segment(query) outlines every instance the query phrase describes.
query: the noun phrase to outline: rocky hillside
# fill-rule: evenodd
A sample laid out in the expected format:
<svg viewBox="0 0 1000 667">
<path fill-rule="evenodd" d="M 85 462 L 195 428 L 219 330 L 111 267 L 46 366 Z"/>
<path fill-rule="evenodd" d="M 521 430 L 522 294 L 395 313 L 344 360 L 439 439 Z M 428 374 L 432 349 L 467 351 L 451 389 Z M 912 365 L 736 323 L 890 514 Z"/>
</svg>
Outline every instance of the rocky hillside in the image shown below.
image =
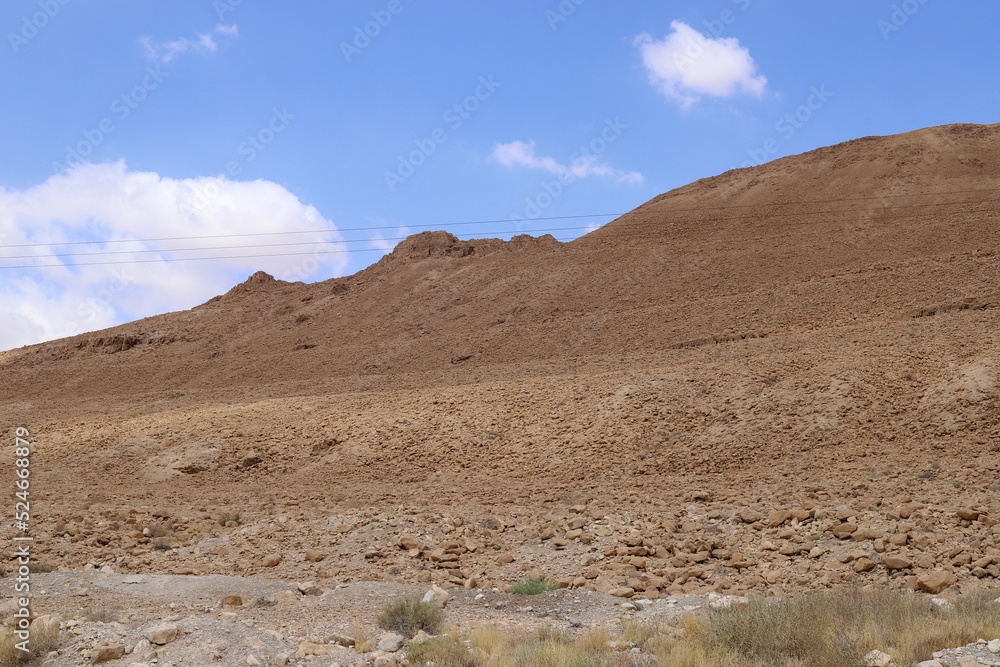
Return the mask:
<svg viewBox="0 0 1000 667">
<path fill-rule="evenodd" d="M 571 587 L 634 597 L 705 592 L 780 592 L 864 582 L 938 592 L 1000 583 L 1000 280 L 996 204 L 1000 190 L 1000 126 L 955 125 L 856 141 L 703 180 L 663 195 L 572 244 L 547 238 L 461 241 L 443 231 L 413 236 L 383 260 L 358 274 L 312 285 L 283 283 L 261 273 L 198 308 L 1 354 L 3 413 L 34 433 L 39 549 L 50 562 L 68 567 L 113 565 L 119 572 L 240 573 L 332 584 L 358 578 L 498 587 L 537 567 Z"/>
</svg>

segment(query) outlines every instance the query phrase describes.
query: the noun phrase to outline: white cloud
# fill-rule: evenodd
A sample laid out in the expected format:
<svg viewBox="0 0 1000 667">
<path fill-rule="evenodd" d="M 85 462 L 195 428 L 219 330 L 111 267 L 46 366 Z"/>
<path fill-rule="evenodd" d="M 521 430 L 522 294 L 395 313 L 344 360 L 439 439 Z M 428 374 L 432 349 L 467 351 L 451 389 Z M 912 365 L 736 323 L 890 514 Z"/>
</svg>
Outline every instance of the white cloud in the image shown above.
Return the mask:
<svg viewBox="0 0 1000 667">
<path fill-rule="evenodd" d="M 388 253 L 392 251 L 400 241 L 410 234 L 410 227 L 402 226 L 396 230 L 391 238 L 385 238 L 380 231 L 376 231 L 373 236 L 369 241 L 369 247 L 375 250 L 378 250 L 384 253 Z"/>
<path fill-rule="evenodd" d="M 0 331 L 0 350 L 107 327 L 154 314 L 192 307 L 226 291 L 258 269 L 287 280 L 314 280 L 342 273 L 348 261 L 344 252 L 322 254 L 320 250 L 345 250 L 338 233 L 251 236 L 192 240 L 107 243 L 116 240 L 268 233 L 334 228 L 334 224 L 280 185 L 267 181 L 240 182 L 218 177 L 173 180 L 154 173 L 129 171 L 123 162 L 94 165 L 87 163 L 25 190 L 0 190 L 0 267 L 54 265 L 50 268 L 0 269 L 0 312 L 10 313 Z M 173 257 L 223 257 L 230 259 L 203 261 L 142 262 Z M 276 253 L 307 253 L 296 256 L 239 258 L 234 255 L 263 255 Z M 166 250 L 212 246 L 218 249 L 179 253 Z M 64 257 L 55 255 L 73 253 L 98 253 L 111 251 L 128 252 Z M 94 245 L 65 245 L 71 241 L 102 240 Z M 126 264 L 75 266 L 67 265 L 122 261 Z M 262 247 L 223 249 L 219 246 L 258 245 Z M 278 246 L 274 244 L 298 242 L 308 245 Z M 45 244 L 38 247 L 11 247 L 26 244 Z"/>
<path fill-rule="evenodd" d="M 611 177 L 621 182 L 634 183 L 641 183 L 643 179 L 642 173 L 629 172 L 614 168 L 603 162 L 598 156 L 591 154 L 578 154 L 572 158 L 570 164 L 562 164 L 550 156 L 541 157 L 537 155 L 535 142 L 514 141 L 506 144 L 497 144 L 492 155 L 493 159 L 507 167 L 519 166 L 534 169 L 542 169 L 558 176 L 565 180 L 573 181 L 590 176 Z"/>
<path fill-rule="evenodd" d="M 717 97 L 731 97 L 739 93 L 760 96 L 766 91 L 767 79 L 758 73 L 757 67 L 748 50 L 740 45 L 737 38 L 710 38 L 681 21 L 676 20 L 671 23 L 672 32 L 659 42 L 646 32 L 638 36 L 634 43 L 641 51 L 644 64 L 649 73 L 651 81 L 663 94 L 687 107 L 699 101 L 702 95 Z"/>
<path fill-rule="evenodd" d="M 217 52 L 219 45 L 215 37 L 220 36 L 228 40 L 238 38 L 239 32 L 237 24 L 229 25 L 218 24 L 211 32 L 198 35 L 195 39 L 183 38 L 162 42 L 156 42 L 146 35 L 138 40 L 147 58 L 165 63 L 169 63 L 180 55 L 188 52 L 207 53 Z"/>
</svg>

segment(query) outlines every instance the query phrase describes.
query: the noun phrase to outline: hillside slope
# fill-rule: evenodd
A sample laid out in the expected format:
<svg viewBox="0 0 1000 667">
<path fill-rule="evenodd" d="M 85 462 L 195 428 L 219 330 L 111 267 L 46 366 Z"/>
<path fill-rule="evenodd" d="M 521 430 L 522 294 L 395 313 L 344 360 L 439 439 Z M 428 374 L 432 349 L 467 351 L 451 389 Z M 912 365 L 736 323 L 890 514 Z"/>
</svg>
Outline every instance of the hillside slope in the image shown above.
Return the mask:
<svg viewBox="0 0 1000 667">
<path fill-rule="evenodd" d="M 229 388 L 292 380 L 428 371 L 458 364 L 477 366 L 661 350 L 734 336 L 771 335 L 863 321 L 894 321 L 920 309 L 996 301 L 996 216 L 1000 192 L 1000 126 L 955 125 L 890 137 L 868 138 L 705 179 L 661 196 L 579 240 L 564 245 L 548 238 L 460 242 L 443 232 L 414 235 L 379 263 L 355 275 L 310 285 L 279 283 L 262 274 L 201 307 L 4 354 L 5 391 L 43 395 L 51 390 L 130 394 L 175 391 L 177 387 Z"/>
<path fill-rule="evenodd" d="M 30 426 L 40 445 L 32 467 L 47 557 L 72 566 L 109 563 L 124 571 L 251 572 L 300 580 L 358 578 L 500 585 L 540 566 L 575 586 L 641 591 L 780 590 L 857 583 L 914 587 L 921 575 L 939 569 L 962 583 L 1000 581 L 1000 506 L 996 498 L 1000 461 L 1000 235 L 995 219 L 1000 190 L 1000 126 L 955 125 L 851 142 L 699 181 L 661 196 L 573 243 L 537 238 L 460 241 L 443 231 L 417 235 L 357 275 L 310 285 L 281 283 L 261 273 L 198 308 L 0 354 L 0 404 L 11 422 Z M 126 524 L 175 519 L 174 550 L 165 556 Z M 293 556 L 272 571 L 258 562 L 276 544 Z M 219 515 L 240 510 L 244 526 L 219 527 Z M 309 547 L 331 556 L 322 567 L 300 555 Z M 55 524 L 85 527 L 71 535 Z"/>
</svg>

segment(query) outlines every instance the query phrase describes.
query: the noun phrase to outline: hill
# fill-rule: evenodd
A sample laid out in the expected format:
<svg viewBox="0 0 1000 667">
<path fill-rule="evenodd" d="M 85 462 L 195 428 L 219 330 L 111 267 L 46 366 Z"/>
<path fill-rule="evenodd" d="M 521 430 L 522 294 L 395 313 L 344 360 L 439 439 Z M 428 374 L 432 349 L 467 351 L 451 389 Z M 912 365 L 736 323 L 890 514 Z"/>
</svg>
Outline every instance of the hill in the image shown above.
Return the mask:
<svg viewBox="0 0 1000 667">
<path fill-rule="evenodd" d="M 889 137 L 869 137 L 701 180 L 658 197 L 570 244 L 547 237 L 461 241 L 444 231 L 413 235 L 379 262 L 355 275 L 314 284 L 282 283 L 261 272 L 198 308 L 0 354 L 4 379 L 0 403 L 12 421 L 30 426 L 40 445 L 35 464 L 50 558 L 70 564 L 113 562 L 123 570 L 267 573 L 300 579 L 357 577 L 497 585 L 539 566 L 574 586 L 639 593 L 797 589 L 870 581 L 912 587 L 936 571 L 964 583 L 1000 579 L 996 495 L 1000 458 L 1000 234 L 995 217 L 1000 186 L 1000 126 L 951 125 Z M 173 518 L 171 560 L 122 527 Z M 260 559 L 279 542 L 288 552 L 323 551 L 337 565 L 320 568 L 303 555 L 270 569 Z M 55 529 L 56 521 L 90 527 L 83 540 Z M 245 525 L 220 528 L 218 516 L 236 509 Z"/>
</svg>

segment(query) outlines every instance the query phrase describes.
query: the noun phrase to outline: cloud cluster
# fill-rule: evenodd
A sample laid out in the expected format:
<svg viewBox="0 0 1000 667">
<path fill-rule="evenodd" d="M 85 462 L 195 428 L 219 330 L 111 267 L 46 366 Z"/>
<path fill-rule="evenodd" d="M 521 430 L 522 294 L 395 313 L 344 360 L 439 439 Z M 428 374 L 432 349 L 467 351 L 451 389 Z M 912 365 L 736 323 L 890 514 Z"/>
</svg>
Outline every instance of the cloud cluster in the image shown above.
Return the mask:
<svg viewBox="0 0 1000 667">
<path fill-rule="evenodd" d="M 211 32 L 198 35 L 195 39 L 183 38 L 162 42 L 156 42 L 147 36 L 140 38 L 139 42 L 143 49 L 145 57 L 158 62 L 169 63 L 181 55 L 188 52 L 205 53 L 212 53 L 217 51 L 219 47 L 218 39 L 229 41 L 239 36 L 238 26 L 218 24 Z"/>
<path fill-rule="evenodd" d="M 26 190 L 0 190 L 0 312 L 9 313 L 0 334 L 0 350 L 107 327 L 163 312 L 189 308 L 225 291 L 259 269 L 288 280 L 312 280 L 343 273 L 348 260 L 338 234 L 334 232 L 280 236 L 270 233 L 335 228 L 331 222 L 280 185 L 267 181 L 240 182 L 218 177 L 173 180 L 154 173 L 129 171 L 124 162 L 82 165 Z M 139 242 L 128 240 L 253 234 L 260 236 Z M 225 257 L 229 259 L 188 261 L 159 261 L 174 257 Z M 278 257 L 234 257 L 276 253 L 304 253 Z M 205 248 L 188 252 L 168 252 L 180 248 Z M 279 246 L 274 244 L 309 242 L 305 245 Z M 246 248 L 225 248 L 221 246 L 259 246 Z M 95 244 L 78 243 L 95 239 Z"/>
<path fill-rule="evenodd" d="M 492 155 L 494 160 L 507 167 L 522 167 L 545 170 L 565 180 L 573 181 L 591 176 L 615 178 L 618 182 L 633 183 L 643 183 L 642 173 L 625 171 L 611 167 L 602 161 L 600 157 L 592 154 L 582 153 L 573 156 L 569 164 L 562 164 L 551 156 L 538 156 L 535 142 L 513 141 L 514 142 L 497 144 Z"/>
<path fill-rule="evenodd" d="M 680 103 L 685 108 L 697 103 L 704 95 L 723 98 L 731 97 L 741 93 L 759 96 L 766 91 L 767 79 L 758 73 L 757 66 L 747 49 L 741 46 L 737 38 L 708 38 L 682 21 L 675 20 L 671 24 L 672 32 L 659 41 L 645 32 L 636 38 L 635 45 L 640 51 L 651 81 L 665 96 Z"/>
</svg>

